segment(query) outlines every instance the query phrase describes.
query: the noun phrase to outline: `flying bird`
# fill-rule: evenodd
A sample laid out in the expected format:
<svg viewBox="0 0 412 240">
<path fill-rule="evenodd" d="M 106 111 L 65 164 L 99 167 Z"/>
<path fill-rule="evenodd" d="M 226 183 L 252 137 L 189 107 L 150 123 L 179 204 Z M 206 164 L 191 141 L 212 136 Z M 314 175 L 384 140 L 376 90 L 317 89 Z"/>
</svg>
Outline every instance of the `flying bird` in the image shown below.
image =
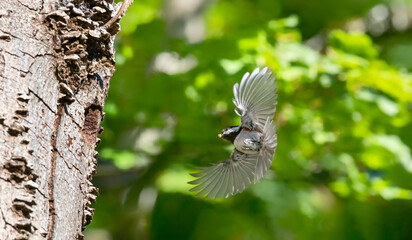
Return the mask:
<svg viewBox="0 0 412 240">
<path fill-rule="evenodd" d="M 232 126 L 224 129 L 217 136 L 230 142 L 234 145 L 234 149 L 229 158 L 219 163 L 209 167 L 201 168 L 201 172 L 190 174 L 198 179 L 188 182 L 196 186 L 189 190 L 193 192 L 200 191 L 197 196 L 206 196 L 206 198 L 216 198 L 227 197 L 241 192 L 247 188 L 252 182 L 255 183 L 259 181 L 270 167 L 272 163 L 277 145 L 277 139 L 276 130 L 273 121 L 277 103 L 277 86 L 275 81 L 276 75 L 272 74 L 272 70 L 266 67 L 261 70 L 257 67 L 251 74 L 246 73 L 241 80 L 240 85 L 236 83 L 233 88 L 234 95 L 233 102 L 235 106 L 235 111 L 241 118 L 241 122 L 240 126 Z"/>
</svg>

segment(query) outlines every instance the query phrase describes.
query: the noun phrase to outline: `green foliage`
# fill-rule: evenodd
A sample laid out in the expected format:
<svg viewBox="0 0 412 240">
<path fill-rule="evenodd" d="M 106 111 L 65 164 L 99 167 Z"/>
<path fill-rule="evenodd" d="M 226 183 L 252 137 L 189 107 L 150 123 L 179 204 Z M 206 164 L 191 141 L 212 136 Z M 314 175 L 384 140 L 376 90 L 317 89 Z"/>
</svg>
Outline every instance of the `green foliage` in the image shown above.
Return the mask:
<svg viewBox="0 0 412 240">
<path fill-rule="evenodd" d="M 354 55 L 360 56 L 367 59 L 372 59 L 377 57 L 378 53 L 377 49 L 373 47 L 372 41 L 367 35 L 361 34 L 347 34 L 340 30 L 338 30 L 331 33 L 329 41 L 330 46 L 339 51 L 339 49 L 342 53 L 346 53 Z"/>
<path fill-rule="evenodd" d="M 114 239 L 331 239 L 404 239 L 412 234 L 408 221 L 412 210 L 412 154 L 412 121 L 411 117 L 412 87 L 412 74 L 402 71 L 380 58 L 378 49 L 368 35 L 337 30 L 328 33 L 328 41 L 321 53 L 303 44 L 302 29 L 298 15 L 277 19 L 289 5 L 278 1 L 222 1 L 209 6 L 205 15 L 208 37 L 195 45 L 170 37 L 166 34 L 166 24 L 160 18 L 158 1 L 135 2 L 123 21 L 117 49 L 117 71 L 112 79 L 104 124 L 105 129 L 100 147 L 100 165 L 94 181 L 102 190 L 97 202 L 95 217 L 87 233 L 88 239 L 99 239 L 97 229 L 107 229 Z M 272 168 L 265 179 L 237 196 L 224 200 L 207 201 L 197 198 L 188 191 L 189 172 L 197 171 L 195 166 L 203 166 L 225 160 L 233 148 L 215 137 L 222 128 L 240 123 L 233 110 L 232 87 L 246 71 L 251 71 L 256 67 L 271 66 L 278 75 L 278 104 L 275 120 L 278 127 L 278 146 Z M 156 57 L 163 52 L 167 57 L 189 62 L 196 58 L 196 66 L 189 70 L 172 73 L 158 73 L 153 67 Z M 358 9 L 342 15 L 323 17 L 327 20 L 360 14 Z M 307 11 L 314 13 L 320 10 L 308 7 Z M 365 1 L 365 9 L 372 1 Z M 306 28 L 305 33 L 316 30 Z"/>
</svg>

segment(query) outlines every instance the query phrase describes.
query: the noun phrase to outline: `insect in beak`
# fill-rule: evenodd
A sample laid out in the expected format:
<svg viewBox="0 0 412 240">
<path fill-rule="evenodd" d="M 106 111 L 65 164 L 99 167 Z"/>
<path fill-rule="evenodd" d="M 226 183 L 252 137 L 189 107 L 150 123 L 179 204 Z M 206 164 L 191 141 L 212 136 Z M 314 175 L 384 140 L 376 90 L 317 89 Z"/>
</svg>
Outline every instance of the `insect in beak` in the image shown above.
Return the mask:
<svg viewBox="0 0 412 240">
<path fill-rule="evenodd" d="M 218 134 L 217 137 L 220 138 L 223 136 L 220 134 Z"/>
</svg>

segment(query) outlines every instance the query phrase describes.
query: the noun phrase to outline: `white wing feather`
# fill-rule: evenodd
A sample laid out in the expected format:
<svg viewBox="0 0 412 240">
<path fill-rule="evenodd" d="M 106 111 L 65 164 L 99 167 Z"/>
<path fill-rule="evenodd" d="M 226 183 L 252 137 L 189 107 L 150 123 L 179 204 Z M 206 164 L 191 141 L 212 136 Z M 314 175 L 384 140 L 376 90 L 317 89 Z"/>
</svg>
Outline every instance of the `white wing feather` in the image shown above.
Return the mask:
<svg viewBox="0 0 412 240">
<path fill-rule="evenodd" d="M 268 118 L 265 124 L 264 129 L 264 134 L 262 142 L 262 148 L 260 149 L 256 165 L 256 169 L 254 175 L 254 183 L 258 182 L 265 174 L 270 167 L 272 163 L 277 145 L 277 140 L 276 129 L 274 125 L 272 120 Z"/>
<path fill-rule="evenodd" d="M 272 70 L 265 67 L 260 72 L 258 67 L 251 73 L 253 74 L 246 73 L 241 80 L 240 85 L 236 83 L 233 88 L 234 94 L 233 102 L 236 107 L 235 111 L 241 118 L 241 126 L 254 130 L 263 131 L 264 125 L 268 118 L 273 119 L 276 108 L 277 88 L 275 80 L 276 75 L 272 74 Z"/>
<path fill-rule="evenodd" d="M 201 172 L 192 174 L 190 175 L 199 178 L 188 183 L 198 185 L 189 190 L 192 191 L 200 191 L 196 196 L 202 196 L 207 195 L 206 198 L 216 198 L 227 197 L 241 192 L 253 182 L 254 176 L 253 174 L 255 170 L 257 158 L 257 155 L 250 155 L 244 154 L 235 149 L 231 155 L 230 158 L 218 164 L 209 167 L 203 168 Z"/>
</svg>

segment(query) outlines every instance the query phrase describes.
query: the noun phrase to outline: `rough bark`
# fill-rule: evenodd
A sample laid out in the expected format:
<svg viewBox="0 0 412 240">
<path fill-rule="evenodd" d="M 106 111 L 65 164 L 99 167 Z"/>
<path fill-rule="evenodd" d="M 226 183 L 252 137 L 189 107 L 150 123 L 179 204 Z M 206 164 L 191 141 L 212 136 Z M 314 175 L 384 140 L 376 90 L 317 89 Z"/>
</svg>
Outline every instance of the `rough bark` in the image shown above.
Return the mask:
<svg viewBox="0 0 412 240">
<path fill-rule="evenodd" d="M 93 210 L 89 205 L 95 201 L 98 191 L 90 182 L 95 171 L 97 153 L 94 149 L 98 140 L 97 136 L 101 131 L 100 123 L 102 119 L 104 102 L 108 91 L 110 79 L 114 71 L 114 36 L 119 29 L 118 23 L 106 30 L 99 27 L 114 16 L 118 7 L 112 0 L 37 0 L 0 0 L 0 239 L 83 239 L 82 232 L 93 216 Z"/>
</svg>

